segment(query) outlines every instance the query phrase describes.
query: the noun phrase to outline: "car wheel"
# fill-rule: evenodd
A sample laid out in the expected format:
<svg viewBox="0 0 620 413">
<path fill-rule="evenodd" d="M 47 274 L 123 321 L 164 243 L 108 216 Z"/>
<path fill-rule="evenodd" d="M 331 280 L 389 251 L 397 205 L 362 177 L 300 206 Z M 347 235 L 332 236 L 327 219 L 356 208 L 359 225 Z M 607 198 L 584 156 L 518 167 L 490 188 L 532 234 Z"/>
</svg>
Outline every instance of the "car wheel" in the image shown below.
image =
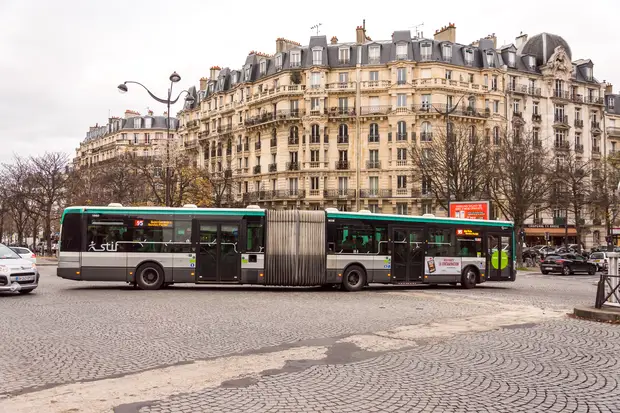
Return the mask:
<svg viewBox="0 0 620 413">
<path fill-rule="evenodd" d="M 544 275 L 548 275 L 550 273 L 548 271 L 542 270 L 541 269 L 541 273 Z"/>
<path fill-rule="evenodd" d="M 569 266 L 564 266 L 562 270 L 562 274 L 565 275 L 571 275 L 572 273 L 572 272 Z"/>
<path fill-rule="evenodd" d="M 136 283 L 138 287 L 144 290 L 156 290 L 161 288 L 164 282 L 164 272 L 162 268 L 158 265 L 153 263 L 148 263 L 139 267 L 136 273 Z"/>
<path fill-rule="evenodd" d="M 588 273 L 590 275 L 595 275 L 596 273 L 597 268 L 594 266 L 590 266 Z"/>
<path fill-rule="evenodd" d="M 351 265 L 345 272 L 343 278 L 342 285 L 346 291 L 358 291 L 362 289 L 366 283 L 366 273 L 364 269 L 356 265 Z"/>
<path fill-rule="evenodd" d="M 476 285 L 477 272 L 470 266 L 467 266 L 462 273 L 461 280 L 461 284 L 462 288 L 467 289 L 471 289 L 475 287 Z"/>
</svg>

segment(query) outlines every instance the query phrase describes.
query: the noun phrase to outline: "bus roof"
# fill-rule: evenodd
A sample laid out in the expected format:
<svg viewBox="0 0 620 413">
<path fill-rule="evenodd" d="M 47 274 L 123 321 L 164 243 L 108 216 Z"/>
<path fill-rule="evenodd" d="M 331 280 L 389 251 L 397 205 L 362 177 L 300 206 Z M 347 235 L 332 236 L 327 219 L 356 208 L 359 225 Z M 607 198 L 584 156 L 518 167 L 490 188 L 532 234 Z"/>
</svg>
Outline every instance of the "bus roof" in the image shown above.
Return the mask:
<svg viewBox="0 0 620 413">
<path fill-rule="evenodd" d="M 174 208 L 168 207 L 148 207 L 92 206 L 73 206 L 65 209 L 63 213 L 63 219 L 65 214 L 70 213 L 118 213 L 160 214 L 183 215 L 189 214 L 198 215 L 226 215 L 265 216 L 266 209 L 256 208 L 198 208 L 178 207 Z M 345 212 L 327 211 L 326 213 L 329 218 L 369 219 L 368 220 L 391 221 L 407 223 L 441 223 L 445 224 L 450 223 L 459 225 L 480 226 L 505 227 L 513 228 L 513 222 L 508 221 L 490 220 L 464 219 L 441 217 L 415 216 L 405 215 L 375 213 Z"/>
<path fill-rule="evenodd" d="M 489 220 L 464 219 L 445 217 L 412 216 L 410 215 L 385 214 L 367 213 L 334 211 L 330 211 L 326 213 L 328 218 L 341 218 L 358 219 L 379 220 L 394 221 L 406 223 L 438 223 L 476 226 L 511 227 L 515 225 L 510 221 Z"/>
</svg>

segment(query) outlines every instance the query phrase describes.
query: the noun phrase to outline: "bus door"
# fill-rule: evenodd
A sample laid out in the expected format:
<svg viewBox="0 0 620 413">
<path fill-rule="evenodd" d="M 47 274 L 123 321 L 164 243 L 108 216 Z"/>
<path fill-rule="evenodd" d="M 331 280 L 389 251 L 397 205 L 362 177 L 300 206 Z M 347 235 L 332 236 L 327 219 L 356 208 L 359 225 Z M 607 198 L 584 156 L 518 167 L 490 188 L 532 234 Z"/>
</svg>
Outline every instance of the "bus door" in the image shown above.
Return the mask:
<svg viewBox="0 0 620 413">
<path fill-rule="evenodd" d="M 199 235 L 195 238 L 196 252 L 196 258 L 197 282 L 233 282 L 239 280 L 241 254 L 238 252 L 239 230 L 240 227 L 238 223 L 219 223 L 195 220 L 194 223 L 193 233 Z"/>
<path fill-rule="evenodd" d="M 423 281 L 424 267 L 424 232 L 423 228 L 415 228 L 395 227 L 391 229 L 392 253 L 392 273 L 393 281 L 398 282 L 418 282 Z"/>
<path fill-rule="evenodd" d="M 487 280 L 493 281 L 512 280 L 514 271 L 513 264 L 514 257 L 513 250 L 513 240 L 511 235 L 496 233 L 488 233 L 486 237 L 487 243 L 486 266 Z"/>
</svg>

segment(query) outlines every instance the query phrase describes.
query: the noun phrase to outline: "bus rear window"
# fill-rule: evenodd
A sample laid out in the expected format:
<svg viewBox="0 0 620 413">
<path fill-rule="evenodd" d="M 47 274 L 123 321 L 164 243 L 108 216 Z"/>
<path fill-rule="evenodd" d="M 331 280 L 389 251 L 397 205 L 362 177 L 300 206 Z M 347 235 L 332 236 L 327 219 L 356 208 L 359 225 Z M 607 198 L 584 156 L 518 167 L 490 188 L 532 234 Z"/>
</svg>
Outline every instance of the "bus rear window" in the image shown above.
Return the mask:
<svg viewBox="0 0 620 413">
<path fill-rule="evenodd" d="M 67 252 L 78 252 L 81 250 L 82 236 L 82 214 L 65 214 L 62 224 L 61 235 L 60 250 Z"/>
</svg>

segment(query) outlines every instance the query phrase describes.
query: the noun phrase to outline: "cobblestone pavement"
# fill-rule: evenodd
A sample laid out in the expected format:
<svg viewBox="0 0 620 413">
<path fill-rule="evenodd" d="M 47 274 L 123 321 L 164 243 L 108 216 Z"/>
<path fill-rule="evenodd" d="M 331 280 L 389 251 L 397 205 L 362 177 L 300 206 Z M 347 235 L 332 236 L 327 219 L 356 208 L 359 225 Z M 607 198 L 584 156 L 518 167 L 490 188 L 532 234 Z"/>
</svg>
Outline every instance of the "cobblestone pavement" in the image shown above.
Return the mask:
<svg viewBox="0 0 620 413">
<path fill-rule="evenodd" d="M 174 389 L 139 393 L 109 401 L 119 412 L 252 411 L 553 411 L 620 411 L 620 327 L 563 318 L 519 325 L 514 323 L 499 330 L 483 327 L 494 314 L 514 308 L 539 308 L 569 311 L 575 305 L 592 303 L 597 276 L 547 276 L 532 274 L 520 275 L 516 283 L 483 285 L 473 290 L 422 287 L 408 288 L 378 287 L 355 294 L 309 289 L 222 288 L 175 287 L 157 292 L 138 291 L 121 285 L 85 284 L 56 279 L 54 267 L 43 268 L 42 283 L 33 296 L 0 295 L 0 367 L 0 409 L 14 401 L 44 399 L 48 391 L 74 389 L 70 383 L 90 381 L 96 390 L 100 379 L 136 374 L 147 384 L 165 371 L 164 367 L 183 369 L 187 362 L 207 359 L 206 363 L 222 361 L 224 369 L 214 382 L 196 380 Z M 411 340 L 374 333 L 384 331 L 395 334 L 401 326 L 416 326 L 416 334 L 474 316 L 468 331 L 439 333 Z M 383 347 L 366 347 L 348 337 L 371 332 Z M 286 353 L 303 344 L 317 350 L 306 358 Z M 285 362 L 281 365 L 268 359 L 252 359 L 264 354 L 281 354 Z M 224 357 L 241 356 L 234 368 Z M 251 359 L 259 363 L 251 372 Z M 76 411 L 107 411 L 94 408 Z"/>
</svg>

